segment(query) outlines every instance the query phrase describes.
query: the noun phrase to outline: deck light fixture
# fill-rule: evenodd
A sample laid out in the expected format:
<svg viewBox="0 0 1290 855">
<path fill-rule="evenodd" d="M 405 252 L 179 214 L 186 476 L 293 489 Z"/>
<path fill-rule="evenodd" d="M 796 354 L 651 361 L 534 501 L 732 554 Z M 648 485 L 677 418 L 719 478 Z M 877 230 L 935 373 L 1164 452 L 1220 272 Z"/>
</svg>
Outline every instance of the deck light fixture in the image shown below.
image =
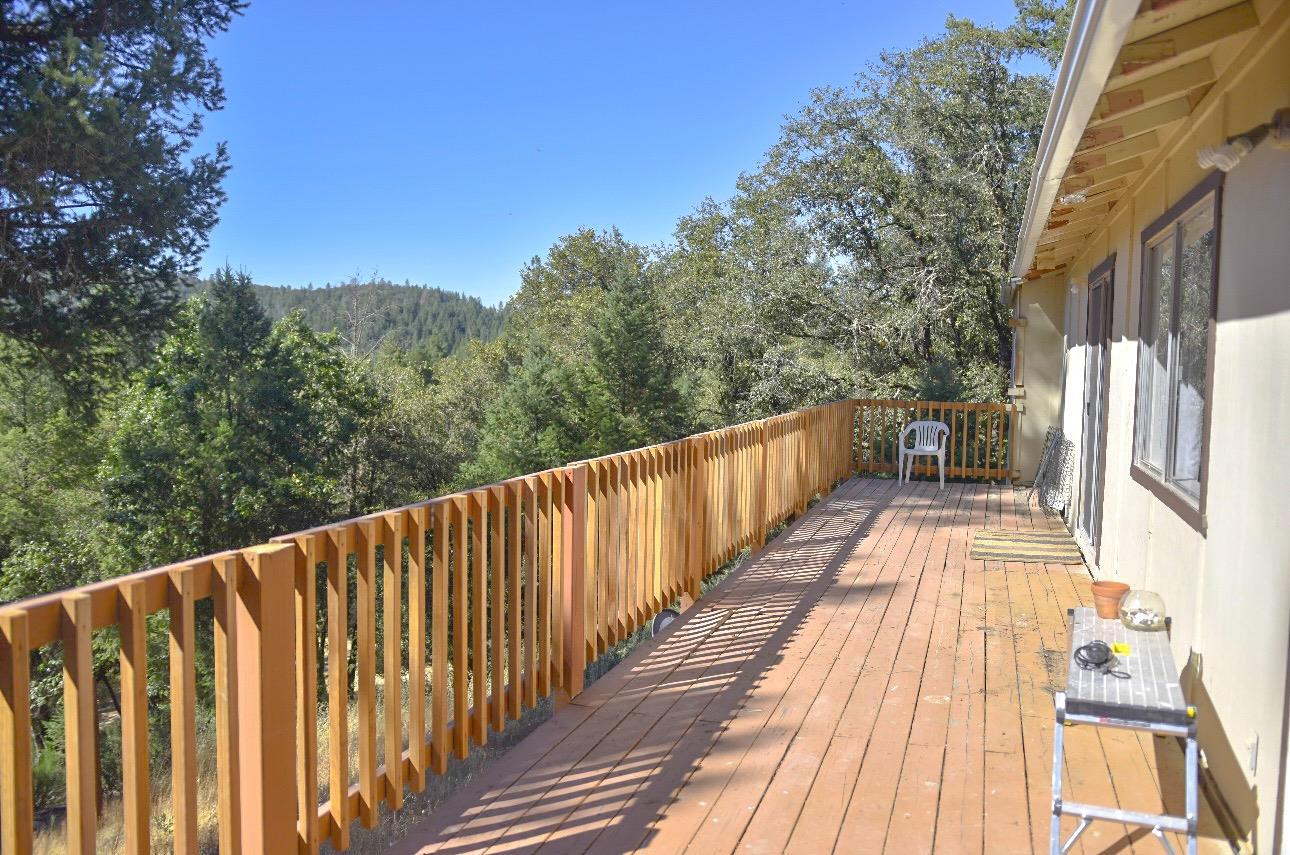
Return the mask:
<svg viewBox="0 0 1290 855">
<path fill-rule="evenodd" d="M 1290 108 L 1282 108 L 1275 112 L 1270 122 L 1259 125 L 1241 134 L 1227 138 L 1225 144 L 1217 147 L 1203 147 L 1197 153 L 1197 163 L 1203 168 L 1216 168 L 1225 173 L 1231 171 L 1239 161 L 1265 139 L 1271 136 L 1275 145 L 1279 148 L 1290 148 Z"/>
</svg>

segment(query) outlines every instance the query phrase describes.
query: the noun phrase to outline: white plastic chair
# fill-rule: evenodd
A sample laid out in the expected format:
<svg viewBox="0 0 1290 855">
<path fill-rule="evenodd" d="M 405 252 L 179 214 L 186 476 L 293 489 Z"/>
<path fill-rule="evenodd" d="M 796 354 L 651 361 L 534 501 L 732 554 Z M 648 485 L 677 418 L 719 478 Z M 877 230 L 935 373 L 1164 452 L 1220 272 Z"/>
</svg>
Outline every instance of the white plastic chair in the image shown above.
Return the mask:
<svg viewBox="0 0 1290 855">
<path fill-rule="evenodd" d="M 912 469 L 915 456 L 936 456 L 938 466 L 940 487 L 944 489 L 944 467 L 946 444 L 950 429 L 945 423 L 937 421 L 916 421 L 909 424 L 901 433 L 899 439 L 899 481 L 908 484 Z M 914 443 L 912 448 L 906 448 L 906 436 L 914 433 Z"/>
</svg>

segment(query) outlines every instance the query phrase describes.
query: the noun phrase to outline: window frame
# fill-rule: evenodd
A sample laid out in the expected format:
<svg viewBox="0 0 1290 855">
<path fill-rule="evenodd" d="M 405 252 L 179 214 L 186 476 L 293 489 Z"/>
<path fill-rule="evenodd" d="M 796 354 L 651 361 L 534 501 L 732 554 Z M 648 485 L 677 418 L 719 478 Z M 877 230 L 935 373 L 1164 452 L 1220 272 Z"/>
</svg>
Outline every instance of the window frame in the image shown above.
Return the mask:
<svg viewBox="0 0 1290 855">
<path fill-rule="evenodd" d="M 1140 293 L 1137 325 L 1138 345 L 1131 475 L 1192 527 L 1204 534 L 1206 526 L 1207 473 L 1209 458 L 1221 240 L 1223 172 L 1214 170 L 1142 231 L 1140 238 Z M 1189 215 L 1207 202 L 1212 206 L 1213 238 L 1206 346 L 1205 391 L 1201 428 L 1201 453 L 1198 476 L 1198 490 L 1195 496 L 1176 486 L 1171 477 L 1177 434 L 1177 409 L 1179 326 L 1181 322 L 1183 227 Z M 1164 467 L 1159 471 L 1145 460 L 1144 430 L 1150 426 L 1151 388 L 1146 375 L 1151 366 L 1146 336 L 1155 332 L 1152 326 L 1154 307 L 1153 277 L 1156 269 L 1151 260 L 1154 246 L 1170 236 L 1174 237 L 1173 264 L 1175 283 L 1170 302 L 1169 331 L 1167 337 L 1166 382 L 1168 387 Z"/>
</svg>

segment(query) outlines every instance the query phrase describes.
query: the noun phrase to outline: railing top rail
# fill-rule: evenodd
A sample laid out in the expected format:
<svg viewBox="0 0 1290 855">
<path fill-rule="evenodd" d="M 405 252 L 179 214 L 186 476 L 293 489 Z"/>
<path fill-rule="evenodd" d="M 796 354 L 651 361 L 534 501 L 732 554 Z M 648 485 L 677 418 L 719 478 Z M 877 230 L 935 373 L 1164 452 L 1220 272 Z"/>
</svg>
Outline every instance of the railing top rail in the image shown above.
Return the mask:
<svg viewBox="0 0 1290 855">
<path fill-rule="evenodd" d="M 987 409 L 994 411 L 1007 412 L 1012 405 L 1005 402 L 951 402 L 928 400 L 865 399 L 853 399 L 857 405 L 877 405 L 892 408 L 925 408 L 929 407 L 949 409 L 958 408 Z"/>
</svg>

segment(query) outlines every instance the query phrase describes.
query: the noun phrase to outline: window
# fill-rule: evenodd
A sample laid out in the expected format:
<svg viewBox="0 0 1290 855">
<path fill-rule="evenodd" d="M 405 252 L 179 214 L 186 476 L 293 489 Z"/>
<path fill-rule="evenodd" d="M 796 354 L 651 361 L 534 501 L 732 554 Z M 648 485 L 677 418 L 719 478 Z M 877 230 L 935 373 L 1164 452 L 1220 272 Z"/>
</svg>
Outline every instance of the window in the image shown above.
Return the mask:
<svg viewBox="0 0 1290 855">
<path fill-rule="evenodd" d="M 1134 459 L 1138 468 L 1183 498 L 1192 508 L 1200 508 L 1205 451 L 1211 324 L 1216 286 L 1218 222 L 1222 173 L 1214 173 L 1143 233 L 1143 287 L 1139 334 L 1140 350 Z"/>
</svg>

